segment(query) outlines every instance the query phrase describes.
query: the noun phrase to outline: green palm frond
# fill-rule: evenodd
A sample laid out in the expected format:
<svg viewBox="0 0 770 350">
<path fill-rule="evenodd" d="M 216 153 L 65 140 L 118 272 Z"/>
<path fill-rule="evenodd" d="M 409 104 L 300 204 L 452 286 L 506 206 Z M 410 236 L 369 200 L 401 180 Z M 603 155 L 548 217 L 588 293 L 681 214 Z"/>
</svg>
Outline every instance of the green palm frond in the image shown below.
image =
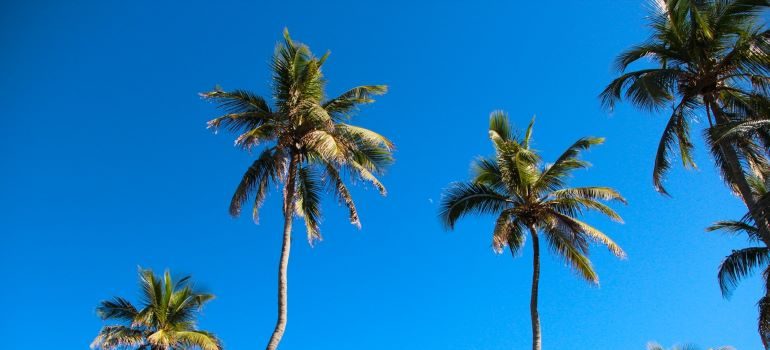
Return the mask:
<svg viewBox="0 0 770 350">
<path fill-rule="evenodd" d="M 586 150 L 595 145 L 599 145 L 604 142 L 604 138 L 586 137 L 578 140 L 569 147 L 558 157 L 554 163 L 546 168 L 539 177 L 533 187 L 538 192 L 547 191 L 551 191 L 565 186 L 564 179 L 574 170 L 587 168 L 591 165 L 588 162 L 578 159 L 580 152 Z"/>
<path fill-rule="evenodd" d="M 685 73 L 677 69 L 663 69 L 647 69 L 626 73 L 615 79 L 610 83 L 600 95 L 602 105 L 606 108 L 612 110 L 617 102 L 624 97 L 641 108 L 649 110 L 655 110 L 662 107 L 674 98 L 671 92 L 672 87 L 676 83 L 676 79 Z M 627 61 L 632 56 L 637 59 L 642 57 L 636 58 L 641 52 L 638 51 L 621 54 L 623 61 L 623 68 L 628 65 Z"/>
<path fill-rule="evenodd" d="M 534 116 L 530 121 L 521 142 L 522 147 L 525 149 L 530 149 L 530 142 L 532 137 L 535 120 Z"/>
<path fill-rule="evenodd" d="M 544 205 L 558 213 L 569 216 L 574 216 L 585 213 L 583 212 L 589 210 L 598 212 L 612 220 L 619 223 L 623 223 L 623 220 L 621 216 L 609 206 L 596 200 L 585 198 L 573 198 L 564 197 L 560 198 L 555 198 L 544 202 Z"/>
<path fill-rule="evenodd" d="M 588 258 L 581 250 L 574 240 L 576 238 L 573 234 L 560 230 L 556 227 L 547 227 L 543 229 L 546 233 L 545 238 L 553 252 L 564 260 L 576 273 L 587 281 L 593 284 L 599 284 L 598 276 L 594 270 L 592 264 Z"/>
<path fill-rule="evenodd" d="M 619 192 L 609 187 L 590 186 L 588 187 L 583 187 L 567 188 L 553 191 L 551 195 L 556 198 L 575 198 L 593 200 L 616 201 L 625 204 L 628 202 L 621 196 Z"/>
<path fill-rule="evenodd" d="M 498 213 L 507 208 L 509 204 L 506 199 L 506 197 L 483 184 L 467 183 L 453 183 L 445 191 L 442 199 L 440 217 L 442 221 L 447 228 L 452 229 L 459 218 L 467 215 L 476 214 L 489 214 Z"/>
<path fill-rule="evenodd" d="M 122 321 L 133 322 L 138 313 L 135 307 L 126 299 L 120 297 L 116 297 L 111 300 L 101 302 L 101 303 L 97 309 L 97 313 L 100 318 L 104 320 L 113 319 Z"/>
<path fill-rule="evenodd" d="M 247 170 L 244 174 L 240 183 L 236 189 L 232 198 L 229 211 L 231 215 L 235 217 L 239 216 L 243 205 L 250 197 L 254 197 L 254 202 L 253 217 L 256 222 L 258 219 L 258 211 L 267 193 L 267 189 L 270 182 L 275 180 L 277 176 L 278 165 L 276 163 L 281 160 L 276 159 L 277 152 L 273 149 L 265 149 Z"/>
<path fill-rule="evenodd" d="M 176 342 L 188 348 L 192 348 L 195 347 L 201 350 L 218 350 L 222 349 L 221 343 L 215 335 L 211 333 L 203 331 L 194 330 L 192 331 L 181 331 L 175 333 Z"/>
<path fill-rule="evenodd" d="M 512 131 L 510 126 L 510 122 L 507 114 L 502 111 L 498 110 L 494 111 L 490 114 L 489 133 L 489 137 L 495 142 L 501 142 L 508 141 L 512 139 Z"/>
<path fill-rule="evenodd" d="M 361 164 L 355 159 L 349 159 L 345 165 L 347 169 L 361 180 L 369 183 L 373 185 L 379 192 L 383 196 L 387 194 L 387 191 L 385 187 L 375 175 L 365 166 Z"/>
<path fill-rule="evenodd" d="M 510 211 L 504 211 L 498 216 L 493 233 L 493 241 L 492 245 L 495 252 L 502 253 L 504 247 L 508 246 L 511 252 L 514 256 L 522 249 L 526 241 L 525 229 L 522 223 L 514 217 L 512 216 Z"/>
<path fill-rule="evenodd" d="M 758 330 L 764 346 L 766 349 L 770 343 L 770 285 L 768 285 L 770 271 L 770 267 L 763 272 L 765 279 L 765 294 L 759 301 L 757 305 L 759 313 L 758 322 Z"/>
<path fill-rule="evenodd" d="M 679 107 L 675 108 L 664 129 L 656 154 L 653 170 L 653 185 L 656 191 L 667 196 L 669 194 L 663 185 L 663 181 L 667 173 L 671 167 L 671 155 L 677 148 L 679 151 L 679 155 L 685 167 L 696 167 L 691 155 L 693 146 L 690 140 L 688 120 L 689 116 L 687 104 L 683 102 Z"/>
<path fill-rule="evenodd" d="M 500 168 L 495 159 L 483 157 L 479 157 L 471 164 L 472 180 L 473 183 L 483 184 L 497 190 L 504 190 L 504 185 Z"/>
<path fill-rule="evenodd" d="M 372 96 L 385 94 L 387 91 L 387 86 L 383 85 L 367 85 L 353 88 L 338 96 L 325 102 L 322 107 L 339 120 L 343 120 L 349 118 L 349 114 L 357 109 L 357 106 L 363 104 L 368 104 L 374 102 Z"/>
<path fill-rule="evenodd" d="M 321 239 L 321 235 L 319 229 L 321 218 L 320 202 L 323 189 L 323 184 L 319 182 L 320 176 L 311 167 L 301 167 L 298 172 L 296 193 L 297 197 L 295 208 L 297 214 L 304 219 L 307 232 L 308 240 L 311 244 L 316 240 Z"/>
<path fill-rule="evenodd" d="M 272 112 L 266 101 L 261 97 L 247 91 L 241 90 L 236 90 L 229 92 L 225 92 L 218 87 L 214 90 L 199 95 L 203 98 L 214 101 L 218 106 L 226 111 L 225 115 L 215 118 L 208 122 L 208 127 L 216 130 L 222 126 L 233 132 L 241 132 L 249 130 L 271 121 L 272 116 Z"/>
<path fill-rule="evenodd" d="M 724 220 L 722 221 L 718 221 L 706 228 L 706 231 L 710 232 L 717 231 L 722 231 L 732 235 L 737 235 L 741 233 L 746 234 L 749 240 L 753 242 L 761 242 L 761 237 L 758 228 L 752 223 L 748 221 L 736 220 Z"/>
<path fill-rule="evenodd" d="M 755 268 L 767 266 L 770 262 L 770 249 L 765 247 L 752 247 L 734 251 L 724 259 L 719 268 L 718 277 L 721 290 L 724 296 L 729 296 L 732 290 L 736 287 L 740 280 L 751 274 Z"/>
<path fill-rule="evenodd" d="M 138 347 L 145 343 L 146 340 L 142 331 L 125 326 L 104 326 L 101 330 L 90 346 L 93 349 L 119 349 L 129 347 Z"/>
<path fill-rule="evenodd" d="M 623 249 L 618 245 L 609 237 L 602 232 L 588 224 L 577 219 L 560 213 L 553 213 L 562 221 L 568 223 L 571 230 L 573 230 L 573 234 L 582 235 L 594 241 L 607 247 L 611 253 L 621 259 L 625 259 L 627 256 Z"/>
<path fill-rule="evenodd" d="M 349 213 L 349 219 L 350 223 L 360 228 L 361 225 L 357 210 L 352 197 L 347 187 L 344 183 L 338 170 L 330 163 L 324 163 L 328 177 L 329 182 L 335 193 L 341 202 L 343 202 L 348 209 Z"/>
</svg>

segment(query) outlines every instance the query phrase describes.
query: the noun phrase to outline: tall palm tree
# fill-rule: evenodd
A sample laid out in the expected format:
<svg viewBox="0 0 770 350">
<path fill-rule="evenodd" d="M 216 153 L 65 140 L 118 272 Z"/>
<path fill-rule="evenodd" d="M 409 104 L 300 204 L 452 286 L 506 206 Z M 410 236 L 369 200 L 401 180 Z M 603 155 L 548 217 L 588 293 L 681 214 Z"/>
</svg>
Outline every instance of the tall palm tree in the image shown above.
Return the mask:
<svg viewBox="0 0 770 350">
<path fill-rule="evenodd" d="M 344 179 L 362 180 L 371 183 L 383 196 L 387 191 L 377 178 L 392 161 L 392 142 L 371 130 L 347 124 L 358 105 L 374 102 L 371 96 L 386 93 L 387 87 L 383 85 L 371 85 L 355 87 L 334 98 L 326 99 L 325 82 L 321 69 L 329 53 L 317 59 L 306 45 L 293 41 L 289 35 L 288 30 L 284 30 L 284 40 L 276 49 L 272 62 L 272 95 L 275 105 L 271 108 L 266 99 L 248 91 L 238 90 L 228 92 L 218 89 L 202 94 L 205 99 L 215 100 L 227 113 L 209 122 L 211 128 L 223 127 L 240 134 L 235 141 L 236 146 L 248 150 L 264 145 L 258 157 L 244 174 L 232 198 L 229 211 L 234 218 L 240 215 L 242 207 L 249 199 L 253 199 L 252 217 L 257 221 L 259 209 L 271 184 L 280 183 L 283 187 L 283 204 L 284 226 L 278 277 L 278 319 L 266 349 L 276 349 L 284 333 L 287 320 L 287 271 L 291 242 L 292 221 L 295 215 L 304 219 L 308 240 L 311 244 L 321 238 L 319 227 L 321 216 L 320 199 L 328 187 L 348 208 L 350 222 L 360 228 L 358 213 Z"/>
<path fill-rule="evenodd" d="M 653 182 L 657 191 L 667 194 L 662 182 L 671 165 L 671 156 L 677 152 L 685 167 L 695 166 L 691 154 L 693 147 L 690 134 L 690 120 L 698 117 L 697 112 L 702 111 L 708 124 L 704 131 L 707 142 L 716 164 L 729 187 L 741 197 L 752 213 L 758 204 L 746 179 L 752 168 L 767 167 L 766 152 L 770 138 L 723 137 L 725 128 L 758 116 L 766 115 L 770 88 L 770 34 L 758 22 L 758 13 L 768 5 L 768 0 L 655 0 L 656 9 L 650 20 L 652 35 L 648 40 L 618 55 L 616 66 L 622 74 L 608 85 L 600 96 L 604 105 L 611 109 L 623 96 L 641 109 L 656 110 L 669 106 L 673 109 L 660 141 L 654 163 Z M 653 67 L 626 72 L 629 65 L 647 57 L 654 62 Z M 764 241 L 770 244 L 770 227 L 768 222 L 757 217 L 756 221 Z"/>
<path fill-rule="evenodd" d="M 699 348 L 693 345 L 689 344 L 684 345 L 680 345 L 674 346 L 669 350 L 698 350 Z M 650 342 L 647 346 L 647 350 L 666 350 L 662 346 L 654 342 Z M 724 346 L 716 348 L 709 348 L 709 350 L 735 350 L 735 348 L 731 346 Z"/>
<path fill-rule="evenodd" d="M 148 269 L 140 269 L 139 273 L 142 302 L 139 309 L 126 299 L 118 297 L 106 301 L 102 301 L 97 309 L 97 314 L 104 320 L 115 321 L 119 324 L 104 326 L 91 344 L 92 349 L 115 350 L 127 349 L 146 350 L 182 350 L 187 349 L 222 350 L 221 342 L 214 334 L 196 328 L 196 316 L 206 302 L 214 298 L 212 294 L 203 293 L 194 289 L 190 284 L 190 278 L 186 277 L 173 281 L 168 270 L 161 278 Z"/>
<path fill-rule="evenodd" d="M 453 183 L 444 193 L 441 205 L 440 217 L 446 227 L 452 230 L 460 217 L 472 214 L 493 214 L 497 216 L 492 243 L 494 250 L 500 254 L 506 245 L 514 255 L 522 249 L 528 232 L 532 240 L 533 254 L 533 272 L 530 307 L 534 350 L 541 349 L 540 321 L 537 307 L 540 269 L 540 235 L 544 237 L 554 253 L 564 258 L 578 274 L 591 283 L 598 284 L 598 277 L 588 257 L 589 245 L 593 242 L 606 245 L 612 253 L 621 258 L 625 257 L 624 251 L 606 235 L 593 227 L 577 219 L 584 211 L 594 210 L 618 222 L 622 222 L 620 216 L 602 201 L 625 201 L 616 190 L 606 187 L 566 187 L 566 179 L 574 170 L 587 168 L 590 164 L 577 158 L 580 152 L 603 142 L 602 138 L 583 138 L 574 143 L 551 165 L 544 164 L 537 153 L 530 148 L 533 123 L 529 125 L 523 137 L 517 137 L 512 131 L 507 115 L 500 111 L 491 113 L 489 134 L 497 154 L 492 158 L 479 158 L 472 164 L 473 178 L 470 182 Z"/>
<path fill-rule="evenodd" d="M 719 267 L 718 274 L 718 279 L 723 297 L 728 298 L 739 282 L 753 273 L 758 268 L 762 269 L 765 282 L 765 296 L 761 298 L 757 305 L 759 310 L 758 327 L 759 334 L 765 348 L 770 345 L 770 248 L 763 242 L 760 232 L 749 213 L 739 220 L 732 220 L 720 221 L 707 228 L 707 232 L 720 230 L 733 235 L 745 234 L 748 241 L 755 244 L 751 247 L 735 250 L 723 260 Z M 767 184 L 757 177 L 749 179 L 755 194 L 764 208 L 759 214 L 765 218 L 770 217 L 770 195 Z"/>
</svg>

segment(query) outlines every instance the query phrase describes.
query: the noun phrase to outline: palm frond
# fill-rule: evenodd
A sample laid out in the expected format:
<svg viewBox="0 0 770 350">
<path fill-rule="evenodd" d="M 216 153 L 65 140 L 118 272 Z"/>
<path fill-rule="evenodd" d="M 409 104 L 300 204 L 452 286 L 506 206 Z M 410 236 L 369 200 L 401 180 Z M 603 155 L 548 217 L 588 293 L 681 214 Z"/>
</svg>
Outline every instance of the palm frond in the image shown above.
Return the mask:
<svg viewBox="0 0 770 350">
<path fill-rule="evenodd" d="M 705 229 L 709 232 L 718 231 L 722 231 L 732 235 L 736 235 L 740 233 L 745 233 L 750 240 L 754 242 L 760 242 L 761 238 L 760 233 L 757 227 L 751 223 L 747 221 L 727 220 L 722 221 L 718 221 Z"/>
<path fill-rule="evenodd" d="M 718 277 L 721 290 L 724 296 L 729 296 L 733 290 L 741 280 L 750 274 L 754 268 L 762 266 L 763 267 L 767 266 L 770 261 L 770 249 L 765 247 L 752 247 L 734 251 L 724 259 L 719 268 Z"/>
<path fill-rule="evenodd" d="M 560 230 L 555 227 L 546 227 L 544 230 L 546 240 L 553 252 L 559 256 L 579 275 L 587 281 L 594 284 L 599 284 L 598 276 L 594 270 L 590 260 L 575 246 L 574 239 L 571 234 Z"/>
<path fill-rule="evenodd" d="M 104 326 L 97 336 L 92 342 L 90 346 L 92 349 L 115 350 L 128 347 L 137 347 L 142 345 L 145 341 L 142 331 L 125 326 Z"/>
<path fill-rule="evenodd" d="M 500 189 L 504 188 L 504 185 L 500 168 L 495 160 L 484 157 L 479 157 L 471 164 L 472 182 L 486 185 L 494 189 Z"/>
<path fill-rule="evenodd" d="M 339 120 L 348 119 L 350 113 L 355 110 L 358 105 L 371 103 L 375 101 L 371 96 L 378 95 L 384 95 L 387 91 L 387 85 L 365 85 L 353 88 L 334 98 L 323 103 L 323 108 L 329 112 L 333 116 Z"/>
<path fill-rule="evenodd" d="M 97 309 L 97 314 L 102 320 L 113 319 L 129 322 L 133 322 L 138 313 L 137 309 L 127 300 L 120 297 L 116 297 L 111 300 L 102 301 Z"/>
<path fill-rule="evenodd" d="M 449 188 L 444 191 L 444 195 L 442 199 L 440 217 L 445 226 L 450 229 L 453 229 L 456 222 L 461 217 L 472 214 L 490 214 L 499 213 L 508 206 L 506 199 L 503 195 L 495 191 L 491 188 L 483 184 L 465 183 L 453 183 Z"/>
<path fill-rule="evenodd" d="M 562 221 L 568 223 L 568 225 L 574 232 L 574 234 L 583 234 L 590 238 L 590 239 L 607 247 L 611 253 L 621 259 L 625 259 L 627 256 L 623 249 L 610 238 L 602 232 L 595 228 L 575 218 L 559 213 L 553 213 Z"/>
<path fill-rule="evenodd" d="M 567 188 L 553 191 L 551 195 L 556 198 L 577 198 L 594 200 L 615 201 L 625 204 L 628 202 L 621 196 L 619 192 L 609 187 L 592 186 L 590 187 L 583 187 Z"/>
<path fill-rule="evenodd" d="M 208 127 L 216 130 L 222 126 L 233 132 L 253 129 L 263 124 L 272 118 L 272 111 L 265 99 L 248 91 L 242 90 L 234 90 L 227 93 L 218 87 L 209 92 L 199 94 L 202 98 L 213 101 L 227 113 L 208 122 Z"/>
<path fill-rule="evenodd" d="M 667 196 L 668 193 L 663 185 L 663 181 L 667 173 L 671 167 L 671 154 L 678 147 L 680 159 L 685 167 L 694 167 L 696 166 L 691 156 L 693 145 L 689 137 L 689 124 L 687 120 L 688 116 L 687 99 L 683 99 L 679 106 L 674 109 L 664 130 L 656 153 L 653 170 L 653 185 L 656 191 Z"/>
<path fill-rule="evenodd" d="M 590 137 L 586 137 L 578 140 L 565 150 L 552 165 L 548 167 L 540 174 L 533 187 L 538 191 L 542 191 L 553 190 L 558 188 L 564 186 L 564 178 L 568 176 L 572 170 L 587 168 L 591 164 L 577 158 L 581 151 L 589 150 L 591 146 L 602 144 L 605 140 L 602 138 Z"/>
<path fill-rule="evenodd" d="M 278 175 L 279 163 L 283 161 L 280 157 L 280 154 L 274 149 L 270 148 L 264 150 L 243 175 L 241 181 L 235 191 L 230 204 L 229 213 L 234 217 L 240 216 L 242 205 L 250 198 L 254 197 L 253 219 L 258 222 L 258 211 L 265 198 L 270 181 L 275 180 Z"/>
<path fill-rule="evenodd" d="M 308 240 L 311 244 L 316 240 L 321 239 L 319 228 L 321 217 L 320 199 L 323 191 L 323 186 L 320 180 L 320 175 L 310 167 L 301 167 L 298 172 L 296 194 L 297 192 L 297 200 L 295 206 L 296 213 L 304 219 L 307 232 Z"/>
<path fill-rule="evenodd" d="M 508 246 L 511 252 L 514 256 L 522 249 L 526 240 L 526 235 L 522 223 L 514 217 L 508 211 L 504 211 L 498 216 L 493 233 L 493 241 L 492 245 L 495 252 L 502 253 L 505 246 Z"/>
<path fill-rule="evenodd" d="M 336 194 L 341 201 L 344 202 L 349 212 L 349 222 L 361 229 L 361 225 L 356 206 L 355 205 L 351 194 L 344 183 L 337 168 L 332 163 L 324 163 L 329 180 Z"/>
<path fill-rule="evenodd" d="M 676 83 L 676 79 L 684 73 L 677 69 L 653 68 L 626 73 L 615 79 L 605 88 L 599 96 L 603 107 L 610 110 L 614 109 L 615 104 L 624 97 L 640 108 L 648 110 L 655 110 L 662 107 L 674 97 L 672 90 Z"/>
<path fill-rule="evenodd" d="M 502 111 L 498 110 L 494 111 L 490 114 L 489 131 L 489 136 L 495 143 L 500 142 L 511 140 L 512 136 L 512 132 L 510 122 L 507 114 Z"/>
<path fill-rule="evenodd" d="M 177 338 L 177 342 L 186 347 L 196 347 L 202 350 L 221 350 L 222 348 L 221 342 L 213 333 L 202 331 L 182 331 L 180 332 L 175 332 L 175 337 Z"/>
</svg>

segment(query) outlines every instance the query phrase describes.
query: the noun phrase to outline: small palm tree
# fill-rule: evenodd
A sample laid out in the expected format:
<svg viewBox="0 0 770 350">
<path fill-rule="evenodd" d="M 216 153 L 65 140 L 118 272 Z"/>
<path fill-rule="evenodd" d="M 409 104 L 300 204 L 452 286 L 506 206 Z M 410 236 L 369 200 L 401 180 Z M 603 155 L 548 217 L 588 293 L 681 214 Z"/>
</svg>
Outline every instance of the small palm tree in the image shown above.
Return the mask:
<svg viewBox="0 0 770 350">
<path fill-rule="evenodd" d="M 246 171 L 231 200 L 229 213 L 235 217 L 240 215 L 242 207 L 249 199 L 253 199 L 252 218 L 258 220 L 258 211 L 271 185 L 278 183 L 283 185 L 283 204 L 284 226 L 282 247 L 279 266 L 278 301 L 278 320 L 267 347 L 270 350 L 276 349 L 284 333 L 287 320 L 287 272 L 291 241 L 292 223 L 295 215 L 304 219 L 308 240 L 311 244 L 321 238 L 319 227 L 321 216 L 320 200 L 327 188 L 331 188 L 340 201 L 348 207 L 350 222 L 360 228 L 358 212 L 345 182 L 346 178 L 370 182 L 383 196 L 387 191 L 377 178 L 392 161 L 392 142 L 371 130 L 347 124 L 358 105 L 374 102 L 371 96 L 385 93 L 387 89 L 385 85 L 370 85 L 356 87 L 334 98 L 326 99 L 325 82 L 321 69 L 329 53 L 316 59 L 307 46 L 293 41 L 285 29 L 283 42 L 278 46 L 272 62 L 273 83 L 272 88 L 275 107 L 271 108 L 266 99 L 247 91 L 237 90 L 226 92 L 218 88 L 201 96 L 216 101 L 227 113 L 209 122 L 211 128 L 223 127 L 240 134 L 235 141 L 235 145 L 249 151 L 260 145 L 264 146 L 258 157 Z"/>
<path fill-rule="evenodd" d="M 697 118 L 697 112 L 702 111 L 709 126 L 705 130 L 706 140 L 717 166 L 729 187 L 740 196 L 752 213 L 758 205 L 746 179 L 751 170 L 767 166 L 766 152 L 770 144 L 770 133 L 766 129 L 753 137 L 725 137 L 725 130 L 748 120 L 760 119 L 770 111 L 768 97 L 770 90 L 770 34 L 759 22 L 759 13 L 768 6 L 768 0 L 656 0 L 656 12 L 651 17 L 652 35 L 647 41 L 630 49 L 618 56 L 616 66 L 622 74 L 610 83 L 601 94 L 602 104 L 611 109 L 623 96 L 642 109 L 657 110 L 671 106 L 672 111 L 660 141 L 654 163 L 653 179 L 654 187 L 661 193 L 667 194 L 662 182 L 671 165 L 672 154 L 678 154 L 685 167 L 695 166 L 691 154 L 693 147 L 690 135 L 690 121 Z M 770 244 L 770 223 L 758 217 L 754 217 L 765 241 Z M 631 71 L 625 71 L 632 64 L 648 57 L 655 63 L 653 67 Z"/>
<path fill-rule="evenodd" d="M 683 345 L 677 345 L 670 348 L 670 350 L 698 350 L 698 347 L 690 344 L 685 344 Z M 650 342 L 647 346 L 647 350 L 666 350 L 662 346 L 654 342 Z M 722 346 L 724 347 L 712 348 L 707 349 L 709 350 L 736 350 L 731 346 Z"/>
<path fill-rule="evenodd" d="M 440 217 L 446 227 L 452 230 L 460 217 L 472 214 L 493 214 L 497 216 L 492 243 L 494 250 L 500 254 L 506 245 L 514 255 L 522 249 L 528 232 L 532 240 L 533 253 L 533 274 L 530 306 L 533 338 L 533 349 L 537 350 L 541 348 L 540 322 L 537 308 L 540 266 L 540 235 L 544 237 L 554 252 L 566 260 L 578 274 L 591 283 L 598 284 L 598 277 L 588 257 L 589 243 L 594 242 L 606 245 L 612 253 L 621 258 L 625 257 L 624 251 L 606 235 L 593 227 L 577 219 L 584 211 L 594 210 L 622 223 L 620 216 L 601 201 L 625 201 L 617 191 L 606 187 L 566 187 L 566 179 L 572 171 L 589 167 L 588 163 L 578 158 L 579 152 L 604 141 L 600 138 L 582 138 L 569 147 L 552 165 L 545 165 L 535 151 L 530 148 L 533 123 L 529 125 L 523 137 L 519 138 L 512 133 L 508 118 L 502 111 L 491 113 L 489 133 L 496 152 L 495 158 L 478 158 L 472 166 L 473 178 L 470 182 L 454 183 L 445 191 L 441 206 Z"/>
<path fill-rule="evenodd" d="M 222 350 L 221 342 L 214 334 L 196 328 L 196 316 L 206 302 L 214 298 L 212 294 L 201 293 L 191 286 L 189 276 L 173 281 L 168 270 L 161 279 L 148 269 L 140 269 L 139 273 L 142 304 L 139 309 L 124 298 L 116 297 L 111 300 L 101 302 L 96 313 L 104 320 L 116 321 L 120 324 L 104 326 L 91 344 L 91 348 L 109 350 L 129 349 L 144 350 L 181 350 L 185 349 Z"/>
<path fill-rule="evenodd" d="M 723 260 L 719 267 L 718 274 L 718 279 L 723 297 L 729 298 L 733 290 L 741 280 L 749 276 L 758 268 L 762 269 L 765 282 L 765 295 L 758 303 L 759 314 L 758 323 L 758 332 L 766 349 L 770 343 L 770 249 L 763 241 L 759 231 L 751 215 L 747 214 L 740 220 L 719 221 L 707 228 L 707 232 L 719 230 L 734 235 L 745 234 L 747 239 L 756 246 L 735 250 Z M 767 210 L 763 210 L 760 215 L 767 218 L 770 213 L 770 196 L 767 185 L 757 177 L 752 177 L 750 182 L 755 193 L 760 199 L 760 203 L 765 205 Z"/>
</svg>

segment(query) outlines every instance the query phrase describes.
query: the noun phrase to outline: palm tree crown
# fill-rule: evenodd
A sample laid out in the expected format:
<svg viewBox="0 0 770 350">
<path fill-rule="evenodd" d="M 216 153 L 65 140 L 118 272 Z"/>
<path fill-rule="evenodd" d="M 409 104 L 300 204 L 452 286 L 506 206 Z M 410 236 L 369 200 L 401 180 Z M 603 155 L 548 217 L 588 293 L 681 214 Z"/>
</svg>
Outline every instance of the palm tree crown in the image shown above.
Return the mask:
<svg viewBox="0 0 770 350">
<path fill-rule="evenodd" d="M 685 166 L 695 166 L 691 154 L 693 146 L 690 135 L 689 120 L 696 118 L 695 109 L 704 108 L 709 126 L 726 126 L 757 115 L 757 108 L 767 108 L 766 97 L 770 83 L 767 74 L 770 70 L 770 35 L 756 22 L 757 14 L 768 2 L 764 0 L 657 0 L 655 13 L 651 16 L 652 35 L 647 41 L 628 50 L 617 57 L 616 66 L 623 74 L 611 82 L 601 94 L 603 104 L 611 109 L 623 95 L 638 107 L 654 110 L 673 105 L 673 111 L 664 130 L 656 156 L 653 177 L 655 189 L 666 194 L 662 181 L 670 165 L 670 157 L 676 151 Z M 758 157 L 756 144 L 745 141 L 732 146 L 743 150 L 747 162 L 761 162 L 762 158 Z M 631 64 L 644 58 L 650 58 L 657 64 L 653 68 L 624 72 Z M 719 128 L 711 128 L 709 136 L 715 153 L 725 152 L 717 149 L 715 133 Z M 731 180 L 734 173 L 723 168 L 726 179 Z M 723 155 L 716 160 L 723 164 Z"/>
<path fill-rule="evenodd" d="M 445 192 L 442 202 L 440 217 L 447 228 L 453 229 L 458 219 L 468 214 L 495 214 L 497 218 L 493 233 L 493 248 L 500 253 L 506 245 L 514 255 L 522 249 L 526 240 L 527 230 L 532 240 L 533 254 L 533 274 L 530 307 L 533 339 L 532 344 L 533 350 L 541 350 L 541 338 L 540 323 L 537 307 L 540 265 L 539 250 L 539 234 L 544 235 L 552 250 L 567 261 L 583 278 L 592 283 L 598 283 L 598 277 L 587 256 L 591 242 L 596 242 L 607 246 L 612 253 L 621 258 L 625 257 L 625 253 L 613 240 L 597 229 L 576 218 L 585 211 L 594 210 L 620 222 L 620 216 L 602 201 L 625 201 L 616 190 L 605 187 L 566 187 L 566 178 L 574 170 L 588 167 L 588 163 L 577 158 L 580 152 L 604 141 L 600 138 L 582 138 L 569 147 L 552 165 L 544 165 L 536 151 L 530 148 L 533 122 L 521 138 L 513 134 L 508 118 L 503 112 L 498 111 L 491 114 L 489 134 L 496 152 L 495 158 L 478 158 L 471 167 L 474 173 L 472 181 L 452 184 Z"/>
<path fill-rule="evenodd" d="M 704 134 L 714 160 L 724 179 L 733 192 L 739 195 L 753 216 L 757 206 L 756 199 L 746 179 L 755 169 L 768 169 L 767 151 L 770 146 L 770 129 L 758 127 L 753 121 L 765 119 L 770 111 L 768 96 L 770 89 L 770 33 L 758 23 L 758 14 L 770 4 L 767 0 L 656 0 L 655 11 L 650 19 L 652 34 L 647 41 L 630 49 L 618 56 L 615 66 L 623 73 L 610 83 L 601 94 L 603 104 L 611 109 L 623 95 L 635 105 L 645 109 L 655 110 L 671 105 L 672 112 L 664 129 L 656 154 L 653 171 L 653 183 L 656 191 L 667 194 L 662 182 L 671 165 L 672 154 L 677 153 L 685 167 L 695 166 L 691 153 L 694 147 L 690 135 L 690 121 L 696 118 L 698 110 L 704 112 L 708 125 Z M 755 221 L 765 242 L 770 244 L 770 222 L 755 216 Z M 626 72 L 628 66 L 644 58 L 651 58 L 656 64 L 651 68 Z M 752 132 L 735 132 L 738 125 Z"/>
<path fill-rule="evenodd" d="M 97 314 L 104 320 L 116 321 L 120 324 L 104 326 L 90 346 L 95 349 L 113 350 L 120 349 L 155 350 L 187 349 L 222 350 L 221 342 L 214 334 L 196 328 L 196 316 L 206 302 L 214 298 L 212 294 L 201 293 L 191 286 L 189 276 L 173 281 L 168 270 L 162 278 L 155 275 L 152 270 L 143 269 L 139 271 L 142 306 L 138 308 L 124 298 L 118 297 L 102 302 L 97 309 Z"/>
<path fill-rule="evenodd" d="M 358 214 L 350 193 L 343 180 L 346 175 L 372 183 L 383 195 L 387 192 L 377 177 L 392 161 L 392 141 L 370 130 L 347 123 L 358 105 L 374 102 L 371 96 L 386 93 L 387 87 L 383 85 L 358 86 L 332 99 L 326 99 L 324 91 L 325 83 L 321 69 L 329 53 L 319 58 L 314 57 L 307 46 L 293 41 L 285 29 L 283 44 L 278 46 L 272 63 L 273 79 L 273 97 L 276 106 L 271 108 L 266 99 L 247 91 L 237 90 L 226 92 L 218 88 L 201 96 L 216 101 L 227 113 L 212 120 L 207 124 L 212 128 L 224 127 L 240 134 L 235 141 L 236 146 L 249 150 L 259 145 L 266 146 L 245 173 L 233 196 L 230 206 L 230 215 L 239 216 L 244 203 L 252 197 L 254 201 L 252 213 L 254 220 L 258 220 L 258 210 L 264 199 L 271 183 L 278 181 L 292 185 L 291 191 L 284 190 L 284 195 L 291 193 L 286 209 L 291 209 L 305 221 L 309 242 L 320 238 L 319 223 L 321 218 L 320 201 L 322 193 L 328 185 L 349 210 L 349 219 L 352 224 L 360 226 Z"/>
<path fill-rule="evenodd" d="M 498 111 L 491 114 L 489 133 L 497 155 L 493 158 L 479 158 L 472 165 L 473 181 L 453 184 L 445 191 L 440 216 L 447 228 L 453 229 L 458 219 L 468 214 L 495 214 L 497 218 L 493 233 L 493 248 L 500 253 L 507 245 L 512 253 L 519 252 L 526 240 L 526 232 L 533 227 L 545 236 L 554 252 L 562 257 L 586 280 L 597 284 L 598 278 L 587 257 L 590 242 L 596 242 L 607 246 L 612 253 L 619 257 L 625 257 L 623 250 L 611 239 L 597 229 L 576 218 L 587 210 L 594 210 L 622 223 L 621 217 L 612 209 L 600 201 L 613 200 L 626 203 L 616 190 L 606 187 L 565 187 L 567 178 L 573 170 L 587 168 L 590 164 L 577 158 L 580 151 L 603 142 L 602 138 L 582 138 L 569 147 L 551 166 L 544 165 L 538 154 L 530 148 L 533 124 L 531 123 L 522 138 L 514 136 L 506 114 Z"/>
<path fill-rule="evenodd" d="M 321 237 L 319 226 L 321 218 L 320 200 L 326 189 L 331 189 L 348 209 L 350 222 L 360 228 L 358 212 L 344 179 L 361 180 L 373 184 L 383 196 L 387 191 L 377 178 L 392 161 L 393 142 L 373 131 L 347 123 L 358 106 L 373 102 L 372 96 L 385 93 L 387 89 L 385 85 L 366 85 L 353 88 L 335 98 L 327 99 L 325 95 L 325 82 L 321 69 L 329 54 L 316 58 L 306 45 L 294 42 L 285 29 L 283 43 L 278 45 L 272 61 L 273 84 L 272 90 L 275 106 L 271 108 L 264 98 L 243 90 L 226 92 L 218 88 L 201 96 L 216 101 L 227 113 L 210 121 L 209 128 L 225 127 L 240 134 L 235 141 L 236 146 L 249 150 L 259 145 L 264 145 L 260 154 L 244 174 L 231 200 L 230 215 L 238 216 L 244 203 L 253 197 L 252 217 L 257 221 L 259 209 L 271 183 L 283 183 L 283 201 L 284 229 L 279 271 L 279 284 L 278 321 L 268 344 L 267 350 L 276 350 L 287 326 L 287 273 L 291 242 L 291 231 L 294 214 L 304 218 L 308 240 L 311 244 Z"/>
</svg>

